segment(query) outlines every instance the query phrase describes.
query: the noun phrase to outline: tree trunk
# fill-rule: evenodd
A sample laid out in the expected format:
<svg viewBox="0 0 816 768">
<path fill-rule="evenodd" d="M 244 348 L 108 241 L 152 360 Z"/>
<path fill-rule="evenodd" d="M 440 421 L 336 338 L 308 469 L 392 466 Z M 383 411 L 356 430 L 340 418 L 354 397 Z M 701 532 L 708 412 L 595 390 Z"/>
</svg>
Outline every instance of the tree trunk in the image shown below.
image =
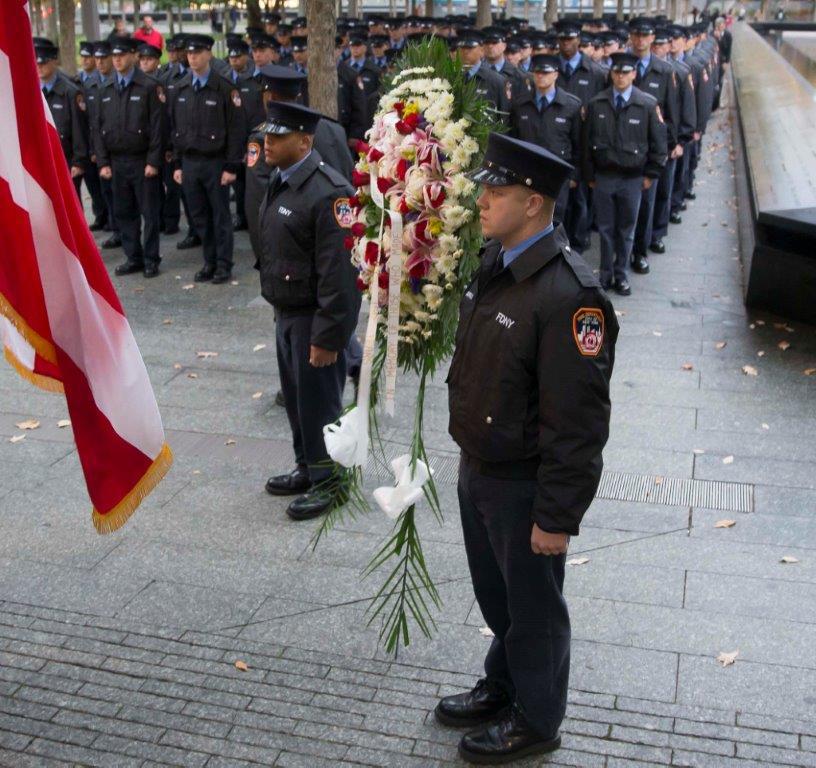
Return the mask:
<svg viewBox="0 0 816 768">
<path fill-rule="evenodd" d="M 545 19 L 546 26 L 548 29 L 552 27 L 558 17 L 558 0 L 546 0 Z"/>
<path fill-rule="evenodd" d="M 75 29 L 76 11 L 76 0 L 58 0 L 57 12 L 59 17 L 59 45 L 61 53 L 60 61 L 62 70 L 67 74 L 71 76 L 75 75 L 77 70 Z"/>
<path fill-rule="evenodd" d="M 41 0 L 33 0 L 29 8 L 31 17 L 32 29 L 35 36 L 43 36 L 42 7 Z"/>
<path fill-rule="evenodd" d="M 334 0 L 307 0 L 307 16 L 309 20 L 308 75 L 309 107 L 335 119 L 338 113 L 337 94 L 338 87 L 337 74 L 334 52 L 334 43 L 336 27 L 336 10 Z"/>
<path fill-rule="evenodd" d="M 261 27 L 261 12 L 259 0 L 247 0 L 247 26 L 252 27 Z"/>
<path fill-rule="evenodd" d="M 490 0 L 477 0 L 477 5 L 476 26 L 479 28 L 490 26 L 492 22 L 491 4 Z"/>
<path fill-rule="evenodd" d="M 351 18 L 356 18 L 358 15 L 358 0 L 348 0 L 348 13 Z"/>
<path fill-rule="evenodd" d="M 99 13 L 97 0 L 83 0 L 81 7 L 82 29 L 85 40 L 98 40 L 100 37 Z"/>
<path fill-rule="evenodd" d="M 617 0 L 616 17 L 618 21 L 623 21 L 624 17 L 624 0 Z"/>
<path fill-rule="evenodd" d="M 593 0 L 593 16 L 596 18 L 601 18 L 604 14 L 604 0 Z"/>
<path fill-rule="evenodd" d="M 45 31 L 48 38 L 53 41 L 57 41 L 59 36 L 58 29 L 58 15 L 57 10 L 53 2 L 49 2 L 43 5 L 43 9 L 46 15 L 45 18 Z"/>
</svg>

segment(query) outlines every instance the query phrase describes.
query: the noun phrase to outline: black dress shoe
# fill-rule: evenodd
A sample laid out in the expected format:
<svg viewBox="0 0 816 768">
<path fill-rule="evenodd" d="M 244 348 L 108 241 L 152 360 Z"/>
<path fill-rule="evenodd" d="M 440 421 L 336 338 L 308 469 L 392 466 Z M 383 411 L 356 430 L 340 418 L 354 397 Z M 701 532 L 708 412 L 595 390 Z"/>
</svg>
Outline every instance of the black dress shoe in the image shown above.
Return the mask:
<svg viewBox="0 0 816 768">
<path fill-rule="evenodd" d="M 336 486 L 325 484 L 314 485 L 311 490 L 294 500 L 287 509 L 287 514 L 291 519 L 299 521 L 308 520 L 318 517 L 328 511 L 331 506 L 338 500 L 339 490 Z"/>
<path fill-rule="evenodd" d="M 544 736 L 533 729 L 527 721 L 518 705 L 514 704 L 503 718 L 483 729 L 463 735 L 459 745 L 459 757 L 468 762 L 478 764 L 504 764 L 528 756 L 548 753 L 557 750 L 561 745 L 561 737 L 559 732 L 552 736 Z"/>
<path fill-rule="evenodd" d="M 666 249 L 665 245 L 661 239 L 658 239 L 650 244 L 649 249 L 651 252 L 659 254 L 664 254 Z"/>
<path fill-rule="evenodd" d="M 442 698 L 434 710 L 435 718 L 442 724 L 453 727 L 468 727 L 488 723 L 496 719 L 512 702 L 505 689 L 498 684 L 483 678 L 479 680 L 471 691 Z"/>
<path fill-rule="evenodd" d="M 265 486 L 267 493 L 277 496 L 285 496 L 302 494 L 311 487 L 308 470 L 306 467 L 298 466 L 290 473 L 283 475 L 273 476 L 268 479 Z"/>
<path fill-rule="evenodd" d="M 682 224 L 682 218 L 679 213 L 674 212 L 670 214 L 669 221 L 672 224 Z"/>
<path fill-rule="evenodd" d="M 212 277 L 212 284 L 222 284 L 228 282 L 232 276 L 231 271 L 220 268 L 217 268 L 215 272 Z"/>
<path fill-rule="evenodd" d="M 285 407 L 285 399 L 283 394 L 281 390 L 276 393 L 275 400 L 275 404 L 281 407 Z"/>
<path fill-rule="evenodd" d="M 104 219 L 96 218 L 89 226 L 89 230 L 93 232 L 101 231 L 105 228 L 105 223 Z"/>
<path fill-rule="evenodd" d="M 212 280 L 216 272 L 215 267 L 205 266 L 194 275 L 194 282 L 206 282 Z"/>
<path fill-rule="evenodd" d="M 178 225 L 165 225 L 164 232 L 165 235 L 175 235 L 180 231 Z"/>
<path fill-rule="evenodd" d="M 136 262 L 126 261 L 125 263 L 118 265 L 115 269 L 115 274 L 118 276 L 128 275 L 143 271 L 144 265 Z"/>
<path fill-rule="evenodd" d="M 631 288 L 627 280 L 619 280 L 614 283 L 613 289 L 616 293 L 622 296 L 627 296 L 631 295 Z"/>
<path fill-rule="evenodd" d="M 157 277 L 159 274 L 159 269 L 158 265 L 146 265 L 143 272 L 144 277 L 149 279 Z"/>
<path fill-rule="evenodd" d="M 233 226 L 233 231 L 244 231 L 248 229 L 248 223 L 246 219 L 242 219 L 235 215 L 232 220 Z"/>
<path fill-rule="evenodd" d="M 600 284 L 603 290 L 608 291 L 612 289 L 614 285 L 614 281 L 610 281 L 612 280 L 606 281 L 602 280 Z"/>
<path fill-rule="evenodd" d="M 632 268 L 637 274 L 648 274 L 650 270 L 649 262 L 645 255 L 633 255 Z"/>
<path fill-rule="evenodd" d="M 184 250 L 191 249 L 197 247 L 201 245 L 201 239 L 196 235 L 188 234 L 184 239 L 180 241 L 175 245 L 178 250 Z"/>
<path fill-rule="evenodd" d="M 104 241 L 101 245 L 101 249 L 112 249 L 121 247 L 122 241 L 120 235 L 114 233 L 113 235 Z"/>
<path fill-rule="evenodd" d="M 693 192 L 689 191 L 684 194 L 684 198 L 688 200 L 696 200 L 696 194 Z"/>
</svg>

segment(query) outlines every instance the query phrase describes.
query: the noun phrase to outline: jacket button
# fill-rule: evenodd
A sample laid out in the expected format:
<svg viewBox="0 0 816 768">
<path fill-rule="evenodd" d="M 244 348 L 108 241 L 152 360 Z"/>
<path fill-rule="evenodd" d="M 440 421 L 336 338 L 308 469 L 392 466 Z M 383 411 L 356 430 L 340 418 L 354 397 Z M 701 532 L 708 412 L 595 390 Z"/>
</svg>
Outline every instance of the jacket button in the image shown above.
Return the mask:
<svg viewBox="0 0 816 768">
<path fill-rule="evenodd" d="M 487 424 L 492 424 L 492 420 L 493 421 L 491 416 L 487 416 L 485 420 Z"/>
<path fill-rule="evenodd" d="M 290 275 L 286 274 L 284 279 L 286 280 L 284 281 L 289 281 L 290 279 Z"/>
</svg>

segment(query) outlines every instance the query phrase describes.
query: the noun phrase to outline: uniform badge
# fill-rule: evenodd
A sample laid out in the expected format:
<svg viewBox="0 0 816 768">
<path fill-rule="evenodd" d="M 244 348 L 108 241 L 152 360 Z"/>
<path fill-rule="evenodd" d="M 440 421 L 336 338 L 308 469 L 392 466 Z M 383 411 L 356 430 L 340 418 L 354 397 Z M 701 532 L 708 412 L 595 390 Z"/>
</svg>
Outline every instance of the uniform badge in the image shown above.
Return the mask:
<svg viewBox="0 0 816 768">
<path fill-rule="evenodd" d="M 86 103 L 82 94 L 78 93 L 76 96 L 76 103 L 78 107 L 82 112 L 86 111 Z"/>
<path fill-rule="evenodd" d="M 231 94 L 231 98 L 232 102 L 236 108 L 241 108 L 242 104 L 241 98 L 238 90 L 232 90 Z"/>
<path fill-rule="evenodd" d="M 259 143 L 255 142 L 249 142 L 247 148 L 247 167 L 251 168 L 254 167 L 261 155 L 261 147 Z"/>
<path fill-rule="evenodd" d="M 166 95 L 162 87 L 161 86 L 157 86 L 157 96 L 161 103 L 165 103 L 166 101 Z"/>
<path fill-rule="evenodd" d="M 334 216 L 339 226 L 343 228 L 350 229 L 354 222 L 354 214 L 348 197 L 343 197 L 335 199 L 333 210 Z"/>
<path fill-rule="evenodd" d="M 594 357 L 598 355 L 602 348 L 604 335 L 604 316 L 602 310 L 598 308 L 581 308 L 573 315 L 573 335 L 579 351 L 582 355 Z"/>
<path fill-rule="evenodd" d="M 655 106 L 657 117 L 661 124 L 664 123 L 664 119 L 659 105 Z"/>
</svg>

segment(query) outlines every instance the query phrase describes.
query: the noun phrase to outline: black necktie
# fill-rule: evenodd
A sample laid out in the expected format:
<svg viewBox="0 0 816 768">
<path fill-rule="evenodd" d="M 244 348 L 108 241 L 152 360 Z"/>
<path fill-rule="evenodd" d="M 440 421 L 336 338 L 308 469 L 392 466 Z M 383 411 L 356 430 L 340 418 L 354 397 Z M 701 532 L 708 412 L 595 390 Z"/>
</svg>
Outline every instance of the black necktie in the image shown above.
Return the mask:
<svg viewBox="0 0 816 768">
<path fill-rule="evenodd" d="M 272 198 L 279 191 L 282 186 L 283 182 L 282 177 L 279 170 L 275 176 L 271 179 L 269 189 L 269 197 Z"/>
<path fill-rule="evenodd" d="M 615 103 L 615 108 L 616 112 L 620 112 L 624 105 L 624 97 L 620 94 L 616 96 Z"/>
<path fill-rule="evenodd" d="M 201 82 L 196 80 L 193 84 L 193 86 L 194 92 L 198 93 L 201 89 Z"/>
<path fill-rule="evenodd" d="M 567 63 L 564 69 L 564 75 L 568 80 L 571 76 L 573 72 L 573 68 L 571 64 Z"/>
<path fill-rule="evenodd" d="M 47 97 L 49 92 L 47 87 L 43 86 L 42 88 L 42 92 L 45 97 Z"/>
</svg>

